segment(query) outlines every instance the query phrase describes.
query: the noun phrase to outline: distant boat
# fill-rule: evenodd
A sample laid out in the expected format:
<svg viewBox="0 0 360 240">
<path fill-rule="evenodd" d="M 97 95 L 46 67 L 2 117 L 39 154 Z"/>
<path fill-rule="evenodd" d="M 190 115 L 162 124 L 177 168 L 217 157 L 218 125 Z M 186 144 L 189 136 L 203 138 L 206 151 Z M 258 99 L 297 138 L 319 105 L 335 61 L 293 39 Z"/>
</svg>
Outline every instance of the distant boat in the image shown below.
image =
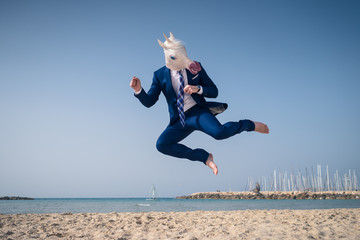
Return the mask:
<svg viewBox="0 0 360 240">
<path fill-rule="evenodd" d="M 152 185 L 151 193 L 149 198 L 145 200 L 156 200 L 157 198 L 157 194 L 158 196 L 156 189 L 154 185 Z"/>
</svg>

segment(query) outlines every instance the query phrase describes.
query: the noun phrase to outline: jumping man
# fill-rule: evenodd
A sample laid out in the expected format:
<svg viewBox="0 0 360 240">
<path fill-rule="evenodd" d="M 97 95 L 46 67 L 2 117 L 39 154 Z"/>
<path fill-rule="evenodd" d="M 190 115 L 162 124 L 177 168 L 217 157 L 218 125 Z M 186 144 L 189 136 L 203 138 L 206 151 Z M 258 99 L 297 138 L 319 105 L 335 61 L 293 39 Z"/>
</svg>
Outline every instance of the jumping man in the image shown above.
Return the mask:
<svg viewBox="0 0 360 240">
<path fill-rule="evenodd" d="M 207 102 L 204 98 L 216 98 L 218 94 L 218 90 L 216 86 L 209 77 L 200 63 L 189 59 L 184 46 L 181 41 L 175 39 L 171 32 L 169 38 L 164 34 L 166 41 L 162 42 L 158 40 L 160 46 L 164 49 L 166 65 L 158 70 L 154 72 L 153 81 L 149 91 L 147 92 L 142 88 L 140 79 L 136 77 L 131 78 L 130 86 L 135 90 L 135 95 L 145 107 L 152 107 L 157 101 L 161 92 L 163 93 L 167 101 L 170 118 L 169 124 L 157 140 L 156 147 L 161 153 L 175 157 L 188 159 L 192 161 L 199 161 L 210 167 L 215 175 L 219 173 L 216 165 L 212 154 L 200 148 L 192 149 L 184 145 L 179 143 L 194 131 L 199 130 L 209 135 L 218 140 L 225 139 L 245 131 L 253 131 L 266 134 L 270 131 L 266 124 L 249 120 L 243 120 L 221 124 L 215 116 L 221 113 L 227 109 L 227 103 Z"/>
</svg>

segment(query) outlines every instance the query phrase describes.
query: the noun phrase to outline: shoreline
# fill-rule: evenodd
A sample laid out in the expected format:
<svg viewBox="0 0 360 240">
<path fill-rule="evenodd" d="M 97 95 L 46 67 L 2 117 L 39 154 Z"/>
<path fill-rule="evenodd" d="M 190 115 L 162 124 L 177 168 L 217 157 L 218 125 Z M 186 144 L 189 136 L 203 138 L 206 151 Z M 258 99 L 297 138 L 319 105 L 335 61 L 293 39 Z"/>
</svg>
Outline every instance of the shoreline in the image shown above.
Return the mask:
<svg viewBox="0 0 360 240">
<path fill-rule="evenodd" d="M 360 209 L 317 209 L 313 210 L 259 210 L 221 211 L 167 212 L 147 212 L 131 213 L 127 212 L 99 213 L 80 213 L 74 214 L 70 213 L 54 214 L 14 214 L 6 215 L 0 214 L 0 238 L 9 239 L 75 239 L 79 238 L 88 239 L 185 239 L 193 240 L 202 239 L 323 239 L 335 239 L 339 238 L 350 239 L 357 239 L 360 235 Z"/>
<path fill-rule="evenodd" d="M 321 192 L 301 191 L 266 191 L 257 193 L 248 191 L 247 192 L 243 191 L 244 192 L 200 192 L 191 194 L 186 196 L 180 196 L 175 199 L 267 199 L 271 200 L 294 199 L 360 199 L 360 191 L 325 191 Z"/>
</svg>

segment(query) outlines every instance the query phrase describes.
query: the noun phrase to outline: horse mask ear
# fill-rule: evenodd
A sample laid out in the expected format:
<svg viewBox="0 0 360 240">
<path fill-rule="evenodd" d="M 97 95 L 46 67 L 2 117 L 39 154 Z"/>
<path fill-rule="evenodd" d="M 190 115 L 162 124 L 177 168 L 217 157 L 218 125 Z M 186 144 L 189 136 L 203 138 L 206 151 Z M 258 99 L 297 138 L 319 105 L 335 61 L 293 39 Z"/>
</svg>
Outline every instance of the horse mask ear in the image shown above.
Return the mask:
<svg viewBox="0 0 360 240">
<path fill-rule="evenodd" d="M 157 40 L 159 44 L 162 48 L 166 49 L 166 47 L 164 43 L 158 39 L 159 40 Z"/>
<path fill-rule="evenodd" d="M 170 36 L 169 39 L 165 33 L 163 33 L 163 34 L 166 40 L 165 42 L 168 44 L 171 44 L 175 38 L 174 39 L 174 35 L 170 32 Z M 166 45 L 162 41 L 158 40 L 159 45 L 160 45 L 162 48 L 167 49 Z"/>
<path fill-rule="evenodd" d="M 172 42 L 167 36 L 164 32 L 163 34 L 164 36 L 167 42 L 167 43 L 171 43 Z"/>
</svg>

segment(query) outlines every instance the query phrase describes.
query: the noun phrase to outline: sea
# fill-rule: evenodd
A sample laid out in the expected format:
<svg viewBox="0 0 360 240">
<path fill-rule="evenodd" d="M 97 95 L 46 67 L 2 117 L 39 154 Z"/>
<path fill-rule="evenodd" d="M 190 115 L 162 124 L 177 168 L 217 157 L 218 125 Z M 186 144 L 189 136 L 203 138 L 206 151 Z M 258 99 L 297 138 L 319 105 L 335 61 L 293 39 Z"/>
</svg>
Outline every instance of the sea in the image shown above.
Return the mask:
<svg viewBox="0 0 360 240">
<path fill-rule="evenodd" d="M 360 199 L 342 200 L 251 200 L 226 200 L 204 199 L 187 199 L 159 198 L 155 200 L 149 200 L 145 198 L 40 198 L 33 200 L 0 200 L 0 214 L 30 214 L 53 213 L 98 213 L 121 212 L 173 212 L 196 211 L 224 211 L 247 210 L 260 210 L 283 209 L 324 209 L 347 208 L 360 208 Z"/>
</svg>

